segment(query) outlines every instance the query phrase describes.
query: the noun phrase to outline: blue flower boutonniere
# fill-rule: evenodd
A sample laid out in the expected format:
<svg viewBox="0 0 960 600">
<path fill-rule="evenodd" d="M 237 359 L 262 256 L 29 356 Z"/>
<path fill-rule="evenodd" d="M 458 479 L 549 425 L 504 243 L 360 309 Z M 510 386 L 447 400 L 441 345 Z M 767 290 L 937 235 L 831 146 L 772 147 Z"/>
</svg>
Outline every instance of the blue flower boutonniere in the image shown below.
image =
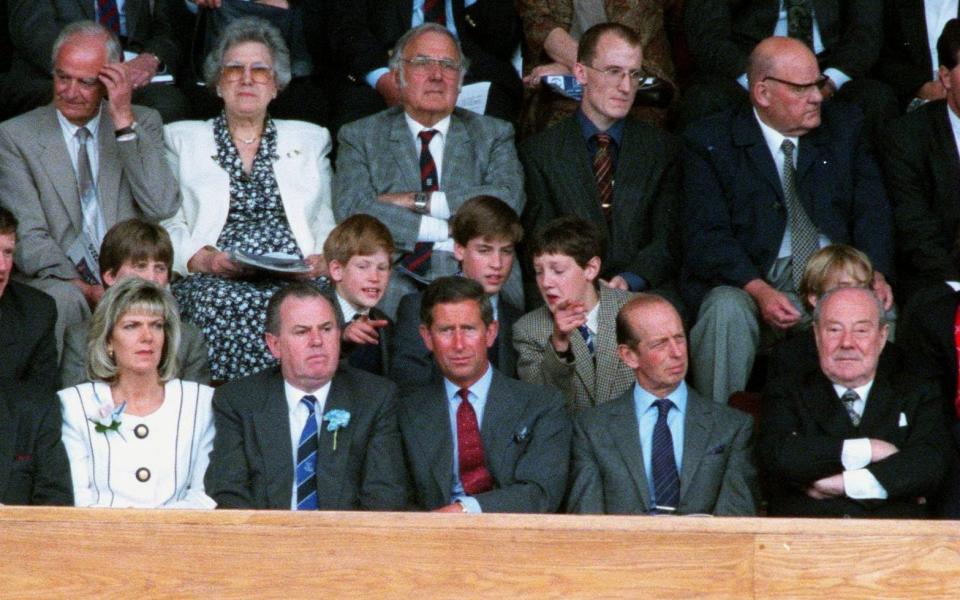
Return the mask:
<svg viewBox="0 0 960 600">
<path fill-rule="evenodd" d="M 125 408 L 126 402 L 124 402 L 117 407 L 110 405 L 101 405 L 99 408 L 99 416 L 95 418 L 91 417 L 88 420 L 94 423 L 96 433 L 106 434 L 111 431 L 116 432 L 122 439 L 123 437 L 119 430 L 121 423 L 120 416 L 123 412 Z"/>
<path fill-rule="evenodd" d="M 322 420 L 327 422 L 327 431 L 334 433 L 333 446 L 333 450 L 336 451 L 337 447 L 337 436 L 339 429 L 346 427 L 349 423 L 351 414 L 347 411 L 339 409 L 334 409 L 325 413 Z"/>
</svg>

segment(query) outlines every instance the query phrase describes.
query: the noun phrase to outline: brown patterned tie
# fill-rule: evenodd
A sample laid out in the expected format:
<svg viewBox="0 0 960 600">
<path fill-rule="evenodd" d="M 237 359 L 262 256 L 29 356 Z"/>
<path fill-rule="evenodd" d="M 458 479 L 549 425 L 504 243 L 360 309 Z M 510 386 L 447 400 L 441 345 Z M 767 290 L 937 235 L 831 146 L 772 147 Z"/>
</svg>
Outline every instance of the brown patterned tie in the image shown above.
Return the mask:
<svg viewBox="0 0 960 600">
<path fill-rule="evenodd" d="M 598 133 L 593 136 L 597 143 L 597 150 L 593 159 L 593 169 L 596 180 L 601 209 L 608 223 L 611 217 L 613 194 L 613 162 L 610 153 L 610 146 L 613 140 L 607 133 Z"/>
</svg>

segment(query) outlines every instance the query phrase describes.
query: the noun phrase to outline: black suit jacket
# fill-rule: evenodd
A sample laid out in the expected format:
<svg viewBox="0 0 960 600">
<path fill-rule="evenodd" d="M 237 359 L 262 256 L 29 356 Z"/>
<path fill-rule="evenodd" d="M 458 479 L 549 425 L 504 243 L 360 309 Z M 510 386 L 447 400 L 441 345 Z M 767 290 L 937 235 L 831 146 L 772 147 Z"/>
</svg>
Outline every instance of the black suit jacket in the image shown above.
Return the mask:
<svg viewBox="0 0 960 600">
<path fill-rule="evenodd" d="M 880 55 L 875 67 L 876 77 L 892 86 L 902 105 L 906 106 L 924 83 L 930 81 L 935 66 L 932 62 L 929 47 L 924 0 L 884 0 L 883 7 L 884 12 L 883 39 Z"/>
<path fill-rule="evenodd" d="M 391 357 L 391 348 L 393 344 L 394 331 L 394 323 L 384 312 L 374 306 L 369 312 L 369 319 L 374 320 L 387 320 L 388 324 L 378 330 L 380 342 L 378 346 L 380 362 L 382 368 L 382 372 L 374 372 L 373 374 L 386 377 L 390 371 Z M 333 288 L 328 288 L 325 294 L 333 306 L 341 333 L 345 328 L 347 324 Z M 341 361 L 349 361 L 352 354 L 360 345 L 345 342 L 341 338 Z"/>
<path fill-rule="evenodd" d="M 675 137 L 647 124 L 631 120 L 626 121 L 616 170 L 611 223 L 609 227 L 602 213 L 592 163 L 577 117 L 573 116 L 523 143 L 520 148 L 520 157 L 525 169 L 527 202 L 522 215 L 524 230 L 531 234 L 559 215 L 573 214 L 596 224 L 604 235 L 604 251 L 601 277 L 609 278 L 626 271 L 644 277 L 651 287 L 659 287 L 676 276 L 677 233 L 680 186 L 678 161 L 681 145 Z"/>
<path fill-rule="evenodd" d="M 681 286 L 685 302 L 695 315 L 704 294 L 712 287 L 723 285 L 742 287 L 752 279 L 765 278 L 776 258 L 788 220 L 780 176 L 750 104 L 696 122 L 685 134 L 684 171 L 685 206 L 683 211 L 684 251 Z M 862 117 L 857 109 L 836 102 L 822 108 L 822 124 L 799 139 L 797 162 L 798 189 L 804 208 L 820 232 L 833 242 L 849 244 L 868 254 L 876 270 L 890 277 L 892 266 L 892 220 L 880 172 L 861 133 Z"/>
<path fill-rule="evenodd" d="M 387 66 L 389 56 L 396 42 L 411 26 L 412 0 L 356 0 L 352 2 L 333 2 L 331 9 L 330 45 L 333 61 L 347 78 L 355 83 L 366 85 L 364 78 L 372 70 Z M 520 40 L 520 23 L 512 0 L 479 0 L 465 10 L 463 0 L 453 0 L 454 21 L 464 53 L 472 62 L 468 74 L 477 79 L 500 81 L 509 74 L 510 59 Z"/>
<path fill-rule="evenodd" d="M 61 438 L 61 420 L 59 402 L 51 393 L 20 383 L 0 382 L 0 503 L 14 505 L 73 505 L 73 495 L 69 462 Z"/>
<path fill-rule="evenodd" d="M 15 382 L 30 382 L 52 394 L 60 388 L 60 379 L 57 367 L 58 361 L 54 330 L 57 314 L 54 300 L 45 293 L 18 282 L 8 281 L 0 300 L 0 379 L 8 379 Z"/>
<path fill-rule="evenodd" d="M 901 286 L 913 291 L 929 285 L 960 277 L 952 256 L 955 241 L 960 224 L 960 159 L 948 115 L 949 108 L 944 100 L 927 104 L 914 112 L 898 119 L 889 127 L 881 155 L 887 187 L 894 210 L 897 239 L 898 266 L 902 276 Z"/>
<path fill-rule="evenodd" d="M 494 482 L 492 490 L 474 496 L 484 512 L 549 513 L 559 509 L 566 488 L 571 442 L 571 424 L 559 391 L 510 379 L 495 370 L 482 417 L 481 435 L 486 465 Z M 399 419 L 405 455 L 414 484 L 417 505 L 426 511 L 441 507 L 451 503 L 453 469 L 453 450 L 448 403 L 442 379 L 435 379 L 431 384 L 402 393 Z"/>
<path fill-rule="evenodd" d="M 323 413 L 336 409 L 350 412 L 349 425 L 337 431 L 337 449 L 333 449 L 334 435 L 325 426 L 320 428 L 317 476 L 317 497 L 319 510 L 402 510 L 407 502 L 406 478 L 396 417 L 396 388 L 390 381 L 341 364 L 333 378 Z M 213 401 L 216 435 L 205 480 L 206 492 L 223 508 L 290 509 L 294 474 L 288 411 L 280 369 L 273 369 L 225 384 L 216 390 Z"/>
<path fill-rule="evenodd" d="M 928 506 L 917 499 L 933 496 L 945 471 L 949 442 L 940 411 L 941 399 L 933 386 L 895 373 L 879 372 L 871 389 L 860 425 L 854 427 L 830 382 L 819 370 L 802 378 L 775 386 L 764 395 L 758 457 L 766 470 L 766 481 L 770 488 L 768 512 L 771 516 L 830 516 L 918 518 L 928 516 Z M 900 449 L 897 453 L 866 467 L 890 495 L 887 500 L 855 500 L 845 497 L 821 500 L 809 498 L 803 490 L 816 480 L 842 472 L 841 455 L 844 439 L 873 438 L 888 441 Z"/>
<path fill-rule="evenodd" d="M 686 0 L 684 7 L 684 26 L 686 37 L 700 72 L 734 78 L 745 73 L 748 56 L 758 42 L 772 35 L 779 15 L 780 0 Z M 814 11 L 824 48 L 818 59 L 821 69 L 836 68 L 852 78 L 864 76 L 872 68 L 878 57 L 882 35 L 882 4 L 877 0 L 813 0 Z"/>
<path fill-rule="evenodd" d="M 397 323 L 392 340 L 390 377 L 400 388 L 406 388 L 424 385 L 441 376 L 431 353 L 424 343 L 419 333 L 422 292 L 414 292 L 404 296 L 401 300 L 397 312 Z M 522 316 L 522 312 L 500 296 L 498 307 L 498 335 L 494 346 L 497 358 L 497 369 L 506 376 L 515 378 L 517 357 L 513 344 L 512 330 L 514 322 Z"/>
</svg>

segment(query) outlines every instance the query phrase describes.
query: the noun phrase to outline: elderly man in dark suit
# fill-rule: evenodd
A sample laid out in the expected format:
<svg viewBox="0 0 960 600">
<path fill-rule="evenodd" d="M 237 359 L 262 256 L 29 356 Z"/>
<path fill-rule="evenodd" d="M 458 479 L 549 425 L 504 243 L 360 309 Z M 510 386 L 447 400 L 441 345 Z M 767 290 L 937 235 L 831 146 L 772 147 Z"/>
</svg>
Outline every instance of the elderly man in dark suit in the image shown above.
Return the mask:
<svg viewBox="0 0 960 600">
<path fill-rule="evenodd" d="M 897 120 L 890 126 L 881 156 L 896 223 L 899 284 L 903 297 L 909 297 L 925 287 L 960 280 L 960 274 L 953 258 L 957 234 L 960 229 L 960 163 L 957 139 L 960 128 L 960 20 L 953 19 L 948 22 L 938 40 L 939 74 L 946 96 L 944 100 L 934 101 Z"/>
<path fill-rule="evenodd" d="M 917 518 L 929 515 L 927 499 L 937 492 L 947 464 L 949 443 L 942 416 L 940 395 L 933 385 L 878 368 L 878 360 L 888 334 L 882 304 L 872 291 L 861 288 L 839 288 L 826 293 L 816 305 L 814 322 L 820 368 L 782 381 L 764 395 L 759 454 L 770 485 L 769 514 L 779 516 L 831 516 Z"/>
<path fill-rule="evenodd" d="M 580 40 L 574 72 L 585 91 L 579 109 L 573 116 L 523 143 L 519 153 L 525 169 L 527 201 L 523 216 L 524 227 L 531 234 L 559 215 L 572 214 L 596 223 L 604 238 L 601 276 L 611 286 L 638 291 L 661 287 L 675 278 L 676 258 L 670 243 L 675 242 L 679 194 L 679 144 L 675 137 L 645 123 L 627 119 L 643 74 L 642 40 L 636 32 L 619 24 L 608 23 L 591 27 Z"/>
<path fill-rule="evenodd" d="M 8 0 L 10 38 L 13 45 L 10 72 L 2 89 L 4 101 L 12 111 L 22 112 L 50 102 L 51 50 L 57 37 L 66 25 L 83 20 L 94 20 L 104 25 L 120 38 L 125 56 L 123 67 L 134 84 L 134 102 L 156 109 L 166 122 L 188 118 L 190 108 L 184 95 L 173 85 L 149 82 L 156 74 L 175 74 L 182 55 L 174 31 L 172 0 L 126 0 L 122 3 L 110 0 Z"/>
<path fill-rule="evenodd" d="M 0 380 L 0 504 L 17 505 L 73 505 L 73 495 L 69 462 L 61 438 L 61 419 L 59 407 L 53 394 L 27 384 Z"/>
<path fill-rule="evenodd" d="M 213 402 L 217 433 L 205 480 L 206 491 L 222 508 L 245 508 L 313 510 L 402 510 L 407 504 L 406 476 L 397 421 L 396 387 L 385 379 L 340 363 L 340 333 L 334 309 L 322 292 L 310 285 L 298 282 L 278 291 L 267 306 L 266 343 L 281 367 L 227 383 L 216 391 Z"/>
<path fill-rule="evenodd" d="M 747 73 L 748 57 L 758 43 L 769 36 L 791 36 L 801 41 L 813 51 L 827 79 L 822 87 L 823 95 L 858 104 L 873 122 L 896 115 L 895 96 L 889 86 L 866 77 L 877 60 L 883 33 L 882 24 L 883 8 L 881 0 L 685 0 L 684 30 L 697 66 L 694 83 L 685 93 L 680 120 L 684 124 L 745 101 L 749 91 Z"/>
<path fill-rule="evenodd" d="M 693 385 L 718 402 L 726 402 L 731 394 L 744 388 L 762 340 L 769 341 L 804 321 L 804 313 L 797 291 L 808 257 L 818 248 L 831 243 L 847 243 L 866 253 L 876 268 L 872 285 L 888 309 L 894 303 L 887 277 L 892 266 L 891 219 L 881 176 L 865 142 L 858 113 L 836 103 L 822 110 L 821 74 L 814 55 L 801 41 L 776 36 L 758 44 L 749 65 L 751 104 L 703 120 L 686 132 L 685 172 L 684 263 L 681 277 L 684 300 L 698 318 L 691 332 Z"/>
<path fill-rule="evenodd" d="M 506 377 L 491 366 L 486 353 L 498 333 L 489 299 L 478 282 L 460 277 L 444 277 L 432 282 L 425 290 L 421 310 L 421 335 L 434 356 L 441 376 L 428 385 L 405 392 L 401 398 L 400 423 L 405 455 L 413 478 L 417 503 L 422 509 L 443 512 L 502 512 L 535 513 L 556 512 L 566 489 L 571 429 L 559 391 L 528 384 Z"/>
<path fill-rule="evenodd" d="M 121 50 L 115 35 L 98 23 L 83 20 L 66 26 L 54 44 L 54 102 L 0 124 L 0 200 L 19 220 L 16 268 L 28 283 L 52 295 L 58 306 L 57 338 L 59 342 L 67 325 L 85 320 L 104 292 L 97 264 L 100 244 L 108 228 L 118 221 L 137 216 L 156 221 L 174 214 L 179 204 L 177 185 L 164 159 L 160 118 L 154 110 L 131 105 L 133 82 L 121 64 Z"/>
<path fill-rule="evenodd" d="M 748 415 L 705 399 L 683 381 L 687 370 L 686 336 L 679 314 L 666 300 L 656 295 L 642 294 L 629 301 L 616 316 L 619 357 L 633 370 L 637 381 L 631 389 L 611 402 L 578 413 L 574 428 L 572 485 L 568 502 L 570 512 L 620 514 L 687 514 L 702 513 L 730 516 L 756 514 L 758 494 L 756 471 L 753 461 L 753 421 Z"/>
<path fill-rule="evenodd" d="M 499 198 L 520 214 L 523 207 L 523 176 L 514 145 L 511 124 L 454 107 L 466 69 L 466 60 L 458 41 L 446 28 L 431 22 L 407 32 L 397 43 L 391 62 L 391 75 L 400 87 L 401 104 L 343 127 L 339 134 L 339 148 L 334 186 L 334 212 L 338 222 L 359 211 L 371 214 L 387 225 L 400 251 L 405 252 L 381 307 L 392 317 L 402 296 L 419 289 L 436 277 L 455 274 L 459 268 L 447 222 L 468 199 L 482 194 Z M 519 273 L 515 273 L 504 292 L 515 305 L 522 306 Z"/>
</svg>

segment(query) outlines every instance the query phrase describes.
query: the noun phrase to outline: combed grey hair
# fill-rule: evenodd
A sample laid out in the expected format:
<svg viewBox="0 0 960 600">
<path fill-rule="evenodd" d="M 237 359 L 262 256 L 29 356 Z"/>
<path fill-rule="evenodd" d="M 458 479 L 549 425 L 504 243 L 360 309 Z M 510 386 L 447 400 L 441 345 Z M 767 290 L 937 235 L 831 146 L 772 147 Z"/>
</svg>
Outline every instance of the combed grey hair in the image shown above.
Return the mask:
<svg viewBox="0 0 960 600">
<path fill-rule="evenodd" d="M 177 355 L 180 339 L 180 320 L 175 302 L 170 292 L 154 283 L 137 277 L 128 277 L 108 288 L 91 319 L 87 346 L 86 369 L 87 375 L 91 380 L 116 381 L 120 374 L 115 359 L 109 349 L 114 328 L 124 315 L 132 311 L 140 311 L 161 316 L 164 322 L 164 342 L 158 369 L 159 378 L 164 382 L 176 377 L 179 368 Z"/>
<path fill-rule="evenodd" d="M 464 53 L 458 39 L 445 26 L 430 22 L 413 28 L 404 33 L 398 40 L 395 45 L 389 60 L 389 69 L 399 73 L 401 87 L 405 86 L 405 80 L 402 66 L 406 48 L 417 38 L 426 33 L 435 33 L 447 36 L 453 43 L 457 50 L 460 66 L 460 74 L 459 85 L 462 87 L 464 77 L 469 67 L 469 60 Z"/>
<path fill-rule="evenodd" d="M 831 289 L 822 295 L 818 300 L 814 308 L 813 317 L 813 322 L 819 324 L 822 314 L 822 307 L 826 304 L 827 300 L 837 293 L 847 290 L 857 290 L 868 295 L 876 305 L 879 316 L 879 325 L 881 328 L 887 324 L 886 310 L 885 310 L 882 302 L 872 289 L 855 287 L 840 287 Z"/>
<path fill-rule="evenodd" d="M 243 17 L 233 21 L 225 28 L 206 57 L 203 70 L 205 84 L 210 91 L 214 90 L 218 84 L 225 54 L 236 45 L 251 42 L 263 44 L 271 54 L 277 89 L 281 90 L 287 86 L 292 78 L 290 56 L 288 48 L 279 30 L 266 20 L 256 17 Z"/>
<path fill-rule="evenodd" d="M 62 47 L 74 37 L 100 38 L 104 43 L 107 53 L 108 62 L 113 63 L 121 62 L 123 54 L 122 47 L 118 38 L 114 33 L 102 25 L 91 20 L 81 20 L 69 24 L 61 30 L 53 45 L 51 57 L 51 64 L 55 64 L 58 55 Z"/>
</svg>

